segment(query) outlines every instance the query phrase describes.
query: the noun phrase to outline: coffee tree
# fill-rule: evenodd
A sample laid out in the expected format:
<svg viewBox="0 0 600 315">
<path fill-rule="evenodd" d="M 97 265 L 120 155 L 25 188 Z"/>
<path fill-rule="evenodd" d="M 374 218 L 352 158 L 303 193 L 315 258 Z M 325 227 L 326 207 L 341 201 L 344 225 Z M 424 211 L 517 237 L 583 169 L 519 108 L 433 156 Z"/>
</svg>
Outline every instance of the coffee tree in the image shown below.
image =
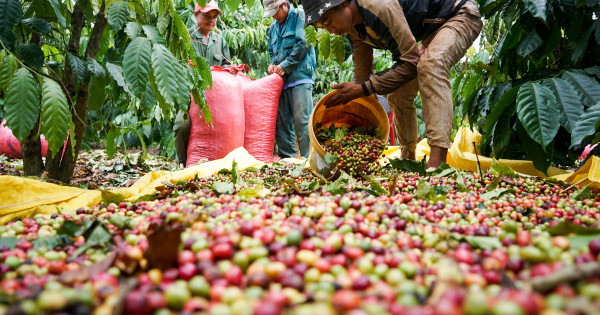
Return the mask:
<svg viewBox="0 0 600 315">
<path fill-rule="evenodd" d="M 600 140 L 598 129 L 600 117 L 600 22 L 597 18 L 600 0 L 477 0 L 488 25 L 484 33 L 484 42 L 492 53 L 488 56 L 478 55 L 465 72 L 458 72 L 452 86 L 455 94 L 462 103 L 464 116 L 473 124 L 477 124 L 483 135 L 483 140 L 480 147 L 485 154 L 501 158 L 531 159 L 538 170 L 545 172 L 553 162 L 564 165 L 573 164 L 583 144 Z"/>
<path fill-rule="evenodd" d="M 0 0 L 0 38 L 1 44 L 0 92 L 3 99 L 2 112 L 7 125 L 22 143 L 25 175 L 39 175 L 46 170 L 50 179 L 68 182 L 72 175 L 86 125 L 89 110 L 123 104 L 127 107 L 143 106 L 156 109 L 155 116 L 159 120 L 171 120 L 178 109 L 188 109 L 192 95 L 197 100 L 203 100 L 203 90 L 211 83 L 210 72 L 204 60 L 196 57 L 191 47 L 187 29 L 179 15 L 172 0 L 147 1 L 143 0 L 116 1 L 112 0 L 36 0 L 30 1 Z M 44 134 L 49 144 L 49 154 L 43 163 L 39 134 Z M 119 129 L 111 128 L 107 136 L 107 148 L 114 151 L 114 140 L 120 133 Z M 189 60 L 196 66 L 191 66 Z"/>
</svg>

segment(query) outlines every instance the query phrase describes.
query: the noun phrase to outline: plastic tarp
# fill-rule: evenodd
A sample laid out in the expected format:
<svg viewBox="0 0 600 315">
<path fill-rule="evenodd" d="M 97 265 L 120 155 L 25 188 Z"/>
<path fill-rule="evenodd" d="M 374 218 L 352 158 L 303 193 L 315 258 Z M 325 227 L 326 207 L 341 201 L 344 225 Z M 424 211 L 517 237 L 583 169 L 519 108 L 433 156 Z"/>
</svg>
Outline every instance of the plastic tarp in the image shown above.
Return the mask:
<svg viewBox="0 0 600 315">
<path fill-rule="evenodd" d="M 58 185 L 27 178 L 10 176 L 0 176 L 0 224 L 4 224 L 17 218 L 33 217 L 37 214 L 47 214 L 56 213 L 59 209 L 67 212 L 74 211 L 81 207 L 94 207 L 102 201 L 102 191 L 90 190 Z M 202 177 L 210 176 L 225 168 L 230 169 L 234 160 L 240 170 L 253 166 L 260 168 L 264 163 L 254 158 L 241 146 L 223 158 L 174 172 L 152 172 L 147 174 L 130 187 L 111 190 L 109 192 L 123 196 L 128 201 L 134 201 L 143 196 L 155 193 L 155 188 L 167 182 L 174 184 L 180 181 L 189 180 L 195 176 Z M 472 171 L 477 171 L 477 158 L 471 141 L 479 141 L 481 136 L 463 127 L 455 137 L 455 141 L 446 158 L 451 166 Z M 548 171 L 556 179 L 583 186 L 590 185 L 591 190 L 600 191 L 600 157 L 592 156 L 587 163 L 574 173 L 568 173 L 562 170 L 554 168 Z M 535 176 L 543 175 L 534 169 L 531 161 L 499 160 L 501 164 L 508 165 L 516 171 L 523 174 Z M 425 140 L 417 145 L 417 158 L 420 159 L 429 153 L 429 147 Z M 387 156 L 383 159 L 398 157 L 399 153 L 398 147 L 391 147 L 383 153 Z M 479 156 L 479 160 L 484 170 L 488 169 L 492 162 L 492 158 Z M 283 159 L 295 163 L 303 163 L 303 159 Z"/>
<path fill-rule="evenodd" d="M 487 171 L 493 162 L 492 158 L 483 156 L 475 152 L 475 145 L 479 144 L 482 136 L 476 131 L 471 131 L 469 128 L 461 127 L 455 136 L 454 142 L 448 151 L 447 158 L 447 163 L 449 166 L 464 170 L 476 172 L 478 171 L 477 163 L 478 159 L 483 171 Z M 543 173 L 539 172 L 534 166 L 532 161 L 501 159 L 497 161 L 501 164 L 509 166 L 515 171 L 522 174 L 533 176 L 546 177 Z M 416 155 L 416 159 L 420 160 L 425 156 L 429 156 L 430 148 L 426 140 L 425 138 L 417 144 Z M 390 147 L 385 153 L 388 158 L 396 158 L 400 156 L 400 151 L 398 147 Z M 555 167 L 548 168 L 548 176 L 554 176 L 567 173 L 566 171 Z"/>
<path fill-rule="evenodd" d="M 66 186 L 62 186 L 29 178 L 10 176 L 0 176 L 0 224 L 4 224 L 17 218 L 33 217 L 37 214 L 48 214 L 57 213 L 59 209 L 68 212 L 73 212 L 80 207 L 93 207 L 102 202 L 102 190 L 90 190 Z M 212 175 L 225 168 L 230 169 L 234 159 L 238 165 L 238 169 L 242 169 L 252 166 L 260 166 L 264 164 L 253 157 L 242 147 L 234 150 L 223 158 L 184 169 L 179 171 L 169 172 L 164 171 L 148 173 L 130 187 L 111 190 L 109 192 L 123 196 L 126 201 L 134 201 L 143 196 L 154 193 L 156 187 L 168 182 L 174 184 L 180 181 L 189 180 L 195 176 L 204 177 Z"/>
</svg>

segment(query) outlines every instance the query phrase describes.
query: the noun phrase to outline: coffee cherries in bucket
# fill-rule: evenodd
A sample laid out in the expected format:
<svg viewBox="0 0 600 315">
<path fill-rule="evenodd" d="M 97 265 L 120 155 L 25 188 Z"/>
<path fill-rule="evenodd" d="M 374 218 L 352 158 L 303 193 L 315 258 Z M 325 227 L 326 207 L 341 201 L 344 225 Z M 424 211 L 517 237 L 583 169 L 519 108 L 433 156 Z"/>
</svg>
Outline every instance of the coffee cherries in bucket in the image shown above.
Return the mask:
<svg viewBox="0 0 600 315">
<path fill-rule="evenodd" d="M 315 128 L 318 130 L 316 134 L 317 138 L 327 153 L 325 157 L 325 161 L 330 164 L 334 164 L 341 170 L 355 177 L 372 173 L 375 169 L 377 165 L 377 160 L 385 148 L 386 143 L 377 137 L 377 130 L 373 127 L 350 127 L 342 126 L 337 129 L 333 123 L 327 128 Z"/>
</svg>

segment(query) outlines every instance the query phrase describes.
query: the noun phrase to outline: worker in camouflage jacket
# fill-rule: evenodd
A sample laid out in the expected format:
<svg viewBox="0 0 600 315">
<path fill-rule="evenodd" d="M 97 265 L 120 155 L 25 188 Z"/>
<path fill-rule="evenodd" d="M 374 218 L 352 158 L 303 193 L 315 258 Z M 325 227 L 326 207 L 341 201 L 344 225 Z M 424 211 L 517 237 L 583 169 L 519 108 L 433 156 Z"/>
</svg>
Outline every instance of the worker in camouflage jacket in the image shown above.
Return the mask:
<svg viewBox="0 0 600 315">
<path fill-rule="evenodd" d="M 427 139 L 431 149 L 428 167 L 436 167 L 445 162 L 448 149 L 451 144 L 451 134 L 453 122 L 453 104 L 449 76 L 450 68 L 461 59 L 480 33 L 482 25 L 480 14 L 474 0 L 301 0 L 306 14 L 305 24 L 325 29 L 332 34 L 349 36 L 353 46 L 354 81 L 331 86 L 339 92 L 327 101 L 327 106 L 339 105 L 359 97 L 373 94 L 388 95 L 388 102 L 392 108 L 398 141 L 401 147 L 403 157 L 414 159 L 418 135 L 417 116 L 414 99 L 420 90 Z M 373 74 L 373 48 L 390 51 L 395 64 L 389 69 Z"/>
</svg>

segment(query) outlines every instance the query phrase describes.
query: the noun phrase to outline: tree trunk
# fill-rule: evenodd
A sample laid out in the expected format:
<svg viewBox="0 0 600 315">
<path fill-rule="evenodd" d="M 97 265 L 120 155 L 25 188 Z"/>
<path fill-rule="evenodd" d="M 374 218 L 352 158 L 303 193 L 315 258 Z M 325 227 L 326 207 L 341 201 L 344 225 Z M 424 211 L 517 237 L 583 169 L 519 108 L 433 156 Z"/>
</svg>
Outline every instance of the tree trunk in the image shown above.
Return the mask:
<svg viewBox="0 0 600 315">
<path fill-rule="evenodd" d="M 25 176 L 40 176 L 42 173 L 44 167 L 42 157 L 42 151 L 40 137 L 38 134 L 39 128 L 39 124 L 37 121 L 30 133 L 26 138 L 21 141 L 21 145 L 23 160 L 23 170 Z"/>
<path fill-rule="evenodd" d="M 89 90 L 90 82 L 79 84 L 76 94 L 72 93 L 71 95 L 76 95 L 76 100 L 73 105 L 72 118 L 75 128 L 75 135 L 70 134 L 70 137 L 75 137 L 75 147 L 73 152 L 71 145 L 67 145 L 63 157 L 59 154 L 52 158 L 50 163 L 47 163 L 46 168 L 49 174 L 49 178 L 57 180 L 65 183 L 69 183 L 72 177 L 87 123 L 88 111 Z M 99 50 L 102 37 L 107 21 L 104 12 L 105 4 L 103 0 L 98 15 L 96 15 L 94 25 L 89 38 L 85 56 L 95 59 Z M 69 72 L 70 80 L 67 86 L 68 90 L 74 92 L 74 80 L 72 77 L 72 71 Z M 83 20 L 83 13 L 80 8 L 76 4 L 76 8 L 81 14 Z M 69 62 L 67 64 L 70 69 Z"/>
<path fill-rule="evenodd" d="M 21 147 L 23 159 L 23 170 L 25 176 L 40 176 L 44 167 L 42 158 L 42 154 L 40 136 L 38 135 L 39 129 L 39 121 L 37 121 L 27 137 L 21 141 Z M 41 38 L 40 34 L 34 34 L 31 39 L 30 43 L 40 46 Z"/>
</svg>

